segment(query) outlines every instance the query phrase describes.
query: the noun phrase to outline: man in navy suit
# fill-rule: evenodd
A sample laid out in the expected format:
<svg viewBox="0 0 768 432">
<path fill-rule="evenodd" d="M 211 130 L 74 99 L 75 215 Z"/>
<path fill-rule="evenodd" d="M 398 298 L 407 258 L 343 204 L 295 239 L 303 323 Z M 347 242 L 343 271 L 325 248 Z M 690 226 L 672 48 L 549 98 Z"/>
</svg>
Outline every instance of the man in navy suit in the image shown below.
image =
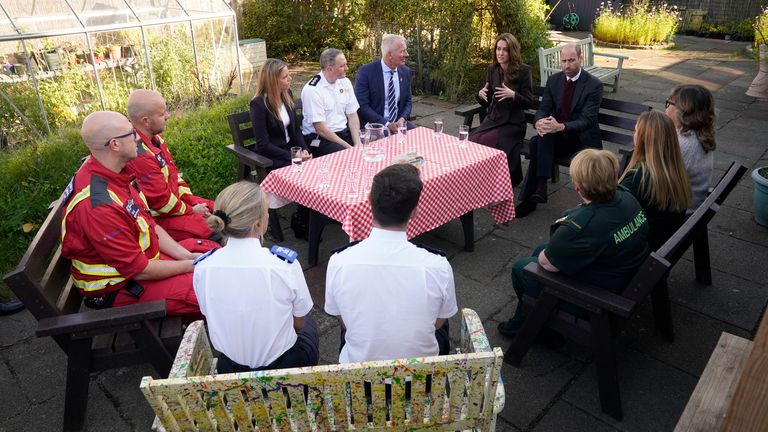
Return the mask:
<svg viewBox="0 0 768 432">
<path fill-rule="evenodd" d="M 547 180 L 551 177 L 555 158 L 572 156 L 584 148 L 602 148 L 601 133 L 598 122 L 599 107 L 602 101 L 603 89 L 601 81 L 581 68 L 582 58 L 581 46 L 575 44 L 566 44 L 561 51 L 561 71 L 548 78 L 540 106 L 536 113 L 534 126 L 538 134 L 530 140 L 530 160 L 521 202 L 516 208 L 516 217 L 524 217 L 534 210 L 538 204 L 547 203 Z"/>
<path fill-rule="evenodd" d="M 359 68 L 356 75 L 354 90 L 360 107 L 358 113 L 362 125 L 369 123 L 380 123 L 386 125 L 391 133 L 396 133 L 398 124 L 406 124 L 410 117 L 412 108 L 411 85 L 411 75 L 410 70 L 405 64 L 408 54 L 406 40 L 401 36 L 392 34 L 383 36 L 381 47 L 382 57 Z"/>
</svg>

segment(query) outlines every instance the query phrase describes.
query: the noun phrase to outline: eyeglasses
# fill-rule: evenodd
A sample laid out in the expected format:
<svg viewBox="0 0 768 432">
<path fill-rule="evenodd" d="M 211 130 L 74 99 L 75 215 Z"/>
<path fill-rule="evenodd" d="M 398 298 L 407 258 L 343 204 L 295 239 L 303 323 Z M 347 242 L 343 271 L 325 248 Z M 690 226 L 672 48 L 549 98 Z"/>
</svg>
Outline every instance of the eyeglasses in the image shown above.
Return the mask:
<svg viewBox="0 0 768 432">
<path fill-rule="evenodd" d="M 670 99 L 666 99 L 665 102 L 665 109 L 669 107 L 670 106 L 675 106 L 676 104 L 672 101 Z"/>
<path fill-rule="evenodd" d="M 124 138 L 129 136 L 133 136 L 134 142 L 136 139 L 136 133 L 135 129 L 132 129 L 131 131 L 122 135 L 116 136 L 111 138 L 105 143 L 104 147 L 108 147 L 110 143 L 114 140 Z"/>
</svg>

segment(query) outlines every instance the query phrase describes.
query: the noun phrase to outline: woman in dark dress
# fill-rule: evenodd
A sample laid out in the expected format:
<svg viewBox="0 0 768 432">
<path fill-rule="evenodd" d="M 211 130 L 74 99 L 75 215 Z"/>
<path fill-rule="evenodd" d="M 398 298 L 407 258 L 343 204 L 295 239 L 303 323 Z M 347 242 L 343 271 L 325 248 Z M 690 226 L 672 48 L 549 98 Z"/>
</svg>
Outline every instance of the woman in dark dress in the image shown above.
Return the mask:
<svg viewBox="0 0 768 432">
<path fill-rule="evenodd" d="M 650 111 L 640 115 L 635 129 L 633 154 L 624 173 L 619 182 L 632 193 L 644 209 L 650 225 L 649 244 L 650 250 L 655 251 L 684 223 L 686 210 L 692 200 L 692 192 L 686 169 L 678 143 L 677 131 L 671 119 L 659 111 Z"/>
<path fill-rule="evenodd" d="M 291 165 L 290 147 L 301 147 L 306 151 L 306 145 L 300 130 L 300 123 L 297 118 L 290 86 L 292 79 L 286 63 L 278 59 L 267 59 L 260 72 L 255 96 L 250 102 L 250 116 L 256 140 L 255 152 L 273 160 L 273 169 Z M 308 152 L 306 158 L 310 157 Z"/>
<path fill-rule="evenodd" d="M 533 105 L 531 67 L 522 63 L 519 41 L 510 33 L 503 33 L 497 37 L 494 50 L 495 62 L 488 67 L 486 84 L 478 93 L 476 100 L 488 110 L 485 119 L 470 135 L 470 140 L 491 147 L 503 150 L 507 155 L 512 185 L 516 186 L 522 182 L 523 176 L 520 159 L 520 148 L 526 133 L 525 110 Z"/>
<path fill-rule="evenodd" d="M 311 159 L 311 155 L 308 151 L 300 129 L 301 124 L 297 117 L 294 107 L 293 97 L 290 88 L 292 80 L 286 63 L 278 59 L 267 59 L 260 71 L 255 96 L 250 102 L 250 116 L 256 141 L 254 151 L 272 160 L 274 169 L 291 165 L 291 147 L 301 147 L 303 160 Z M 291 219 L 291 226 L 296 237 L 308 239 L 308 210 L 304 207 L 298 206 Z"/>
</svg>

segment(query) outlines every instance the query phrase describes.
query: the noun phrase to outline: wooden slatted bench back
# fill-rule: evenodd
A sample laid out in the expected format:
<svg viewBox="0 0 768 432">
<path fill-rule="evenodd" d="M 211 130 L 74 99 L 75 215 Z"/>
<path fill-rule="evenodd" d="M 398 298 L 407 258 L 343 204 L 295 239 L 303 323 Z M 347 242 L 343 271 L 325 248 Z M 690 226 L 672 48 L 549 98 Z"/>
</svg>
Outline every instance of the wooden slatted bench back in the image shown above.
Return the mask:
<svg viewBox="0 0 768 432">
<path fill-rule="evenodd" d="M 489 430 L 495 423 L 495 416 L 503 406 L 504 392 L 500 381 L 501 349 L 491 348 L 476 312 L 464 308 L 462 326 L 462 349 L 468 353 L 443 356 L 368 362 L 221 375 L 207 375 L 215 370 L 215 363 L 202 320 L 191 324 L 187 330 L 168 379 L 159 380 L 144 376 L 140 388 L 157 415 L 154 427 L 158 430 L 277 430 L 318 431 L 374 428 L 378 430 L 459 430 L 472 429 Z"/>
<path fill-rule="evenodd" d="M 620 77 L 623 66 L 623 61 L 630 58 L 624 55 L 619 54 L 599 53 L 594 51 L 594 41 L 591 34 L 586 38 L 569 42 L 577 45 L 581 47 L 582 55 L 582 68 L 587 71 L 598 79 L 612 86 L 613 93 L 618 90 Z M 546 84 L 547 79 L 552 75 L 561 71 L 561 53 L 564 43 L 558 45 L 550 48 L 538 47 L 538 55 L 540 70 L 540 80 L 542 87 Z M 617 62 L 615 67 L 609 67 L 599 66 L 595 64 L 595 56 L 614 58 Z"/>
</svg>

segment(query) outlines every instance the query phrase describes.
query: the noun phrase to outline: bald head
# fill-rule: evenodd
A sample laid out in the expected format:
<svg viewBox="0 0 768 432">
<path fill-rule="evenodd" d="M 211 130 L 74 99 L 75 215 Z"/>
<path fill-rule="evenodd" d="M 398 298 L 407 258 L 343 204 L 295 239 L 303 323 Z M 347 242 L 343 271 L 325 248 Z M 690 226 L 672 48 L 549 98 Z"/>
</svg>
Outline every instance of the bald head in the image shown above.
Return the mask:
<svg viewBox="0 0 768 432">
<path fill-rule="evenodd" d="M 87 116 L 84 120 L 81 129 L 81 135 L 85 143 L 92 152 L 107 150 L 105 145 L 111 138 L 128 133 L 132 130 L 132 125 L 125 116 L 119 113 L 111 111 L 98 111 Z"/>
<path fill-rule="evenodd" d="M 168 117 L 166 102 L 162 96 L 158 92 L 151 90 L 140 89 L 132 91 L 128 99 L 126 109 L 130 120 L 136 129 L 140 131 L 147 136 L 151 137 L 164 131 Z"/>
<path fill-rule="evenodd" d="M 565 45 L 564 45 L 560 53 L 561 65 L 562 70 L 568 78 L 573 78 L 580 72 L 582 63 L 581 50 L 581 45 L 570 43 Z"/>
</svg>

